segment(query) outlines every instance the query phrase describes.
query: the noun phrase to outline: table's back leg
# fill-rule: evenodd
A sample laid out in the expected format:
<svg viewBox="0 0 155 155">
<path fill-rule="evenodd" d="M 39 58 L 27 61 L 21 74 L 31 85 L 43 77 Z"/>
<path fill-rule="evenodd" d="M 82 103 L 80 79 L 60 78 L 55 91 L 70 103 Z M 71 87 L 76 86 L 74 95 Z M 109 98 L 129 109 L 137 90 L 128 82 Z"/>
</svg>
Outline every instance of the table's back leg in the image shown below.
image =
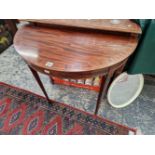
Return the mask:
<svg viewBox="0 0 155 155">
<path fill-rule="evenodd" d="M 54 84 L 54 80 L 52 76 L 50 76 L 51 85 L 52 84 Z"/>
<path fill-rule="evenodd" d="M 97 115 L 100 105 L 102 99 L 105 98 L 109 84 L 112 76 L 113 76 L 114 72 L 114 70 L 110 69 L 107 75 L 105 76 L 107 77 L 102 76 L 101 81 L 100 88 L 97 100 L 95 112 L 95 115 Z"/>
<path fill-rule="evenodd" d="M 37 82 L 44 94 L 49 103 L 51 102 L 51 101 L 48 96 L 43 84 L 37 72 L 38 71 L 36 71 L 32 68 L 29 66 L 30 69 Z"/>
</svg>

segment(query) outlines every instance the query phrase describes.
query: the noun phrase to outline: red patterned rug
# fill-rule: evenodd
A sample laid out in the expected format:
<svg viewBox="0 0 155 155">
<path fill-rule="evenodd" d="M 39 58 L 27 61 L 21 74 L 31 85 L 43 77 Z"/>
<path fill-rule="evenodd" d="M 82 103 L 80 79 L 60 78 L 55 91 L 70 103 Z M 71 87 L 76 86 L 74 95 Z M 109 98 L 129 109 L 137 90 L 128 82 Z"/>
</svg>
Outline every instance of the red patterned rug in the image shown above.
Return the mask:
<svg viewBox="0 0 155 155">
<path fill-rule="evenodd" d="M 87 113 L 69 106 L 64 104 L 53 101 L 50 105 L 45 98 L 28 91 L 2 83 L 0 83 L 0 134 L 23 135 L 39 134 L 44 135 L 48 134 L 65 135 L 77 134 L 80 135 L 116 135 L 121 134 L 121 135 L 130 133 L 134 134 L 137 132 L 133 129 L 129 128 L 99 117 Z"/>
</svg>

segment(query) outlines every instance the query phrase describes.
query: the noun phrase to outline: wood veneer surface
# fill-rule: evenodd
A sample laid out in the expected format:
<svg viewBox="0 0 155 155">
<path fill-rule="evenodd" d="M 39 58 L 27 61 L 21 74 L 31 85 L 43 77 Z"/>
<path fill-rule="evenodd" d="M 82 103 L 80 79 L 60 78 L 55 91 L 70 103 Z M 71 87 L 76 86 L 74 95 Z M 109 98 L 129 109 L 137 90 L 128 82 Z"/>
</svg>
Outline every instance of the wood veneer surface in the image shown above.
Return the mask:
<svg viewBox="0 0 155 155">
<path fill-rule="evenodd" d="M 87 72 L 91 72 L 104 69 L 119 63 L 124 60 L 132 54 L 136 47 L 137 43 L 137 37 L 128 36 L 116 35 L 100 33 L 96 33 L 89 31 L 83 32 L 64 29 L 54 29 L 42 27 L 38 27 L 30 25 L 27 25 L 20 28 L 17 32 L 14 39 L 14 44 L 15 48 L 20 55 L 31 65 L 36 66 L 41 68 L 45 68 L 51 71 L 67 73 L 75 73 L 79 74 Z M 46 62 L 53 62 L 51 67 L 46 66 Z"/>
<path fill-rule="evenodd" d="M 130 20 L 126 19 L 119 19 L 121 20 L 113 19 L 89 19 L 91 20 L 83 19 L 25 19 L 23 20 L 22 18 L 22 21 L 26 21 L 31 22 L 44 24 L 53 25 L 71 26 L 74 27 L 85 28 L 101 30 L 110 31 L 124 32 L 131 33 L 140 34 L 141 32 L 141 30 L 139 26 L 135 23 Z"/>
</svg>

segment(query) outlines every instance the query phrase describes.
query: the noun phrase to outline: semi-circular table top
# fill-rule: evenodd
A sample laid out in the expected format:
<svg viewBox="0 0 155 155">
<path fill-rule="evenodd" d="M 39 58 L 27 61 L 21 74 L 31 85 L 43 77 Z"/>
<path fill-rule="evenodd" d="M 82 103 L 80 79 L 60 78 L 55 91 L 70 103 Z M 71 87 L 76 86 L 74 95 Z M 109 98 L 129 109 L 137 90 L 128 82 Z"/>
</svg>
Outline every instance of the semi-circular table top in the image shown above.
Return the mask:
<svg viewBox="0 0 155 155">
<path fill-rule="evenodd" d="M 57 28 L 39 27 L 32 25 L 25 25 L 18 30 L 15 36 L 14 41 L 14 46 L 16 50 L 24 59 L 31 67 L 36 68 L 40 71 L 45 71 L 45 73 L 52 74 L 58 76 L 73 75 L 78 77 L 84 75 L 85 73 L 90 74 L 94 72 L 96 73 L 100 73 L 104 70 L 112 66 L 121 62 L 129 57 L 134 51 L 137 45 L 137 37 L 130 35 L 113 34 L 109 33 L 101 32 L 97 32 L 86 30 L 84 31 L 68 29 Z"/>
</svg>

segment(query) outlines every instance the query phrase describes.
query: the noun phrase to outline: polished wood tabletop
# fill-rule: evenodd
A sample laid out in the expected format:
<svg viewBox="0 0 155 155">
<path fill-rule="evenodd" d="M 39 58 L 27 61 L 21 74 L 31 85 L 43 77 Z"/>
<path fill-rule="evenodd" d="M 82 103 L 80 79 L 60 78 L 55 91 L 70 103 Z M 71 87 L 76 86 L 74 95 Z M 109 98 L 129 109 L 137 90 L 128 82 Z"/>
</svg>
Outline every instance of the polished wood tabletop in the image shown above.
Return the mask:
<svg viewBox="0 0 155 155">
<path fill-rule="evenodd" d="M 132 36 L 118 35 L 109 34 L 103 33 L 96 33 L 92 31 L 75 31 L 66 29 L 62 29 L 52 28 L 54 29 L 43 27 L 38 27 L 31 25 L 27 25 L 20 28 L 16 34 L 14 40 L 14 44 L 15 48 L 20 55 L 27 61 L 29 65 L 33 67 L 37 67 L 40 71 L 49 74 L 60 77 L 71 77 L 76 76 L 78 78 L 86 74 L 89 76 L 95 74 L 100 74 L 107 69 L 112 66 L 121 62 L 130 56 L 134 51 L 137 45 L 137 38 Z"/>
<path fill-rule="evenodd" d="M 51 104 L 51 100 L 50 100 L 37 71 L 47 74 L 51 77 L 69 78 L 78 79 L 82 79 L 94 77 L 99 76 L 101 77 L 99 94 L 98 95 L 95 111 L 95 114 L 97 114 L 101 101 L 105 96 L 109 85 L 113 77 L 121 73 L 129 56 L 133 53 L 137 45 L 138 41 L 138 36 L 141 32 L 139 26 L 129 20 L 88 20 L 52 20 L 25 20 L 31 22 L 26 25 L 22 26 L 17 32 L 14 39 L 14 46 L 16 50 L 24 59 L 27 63 L 35 78 L 47 99 Z"/>
<path fill-rule="evenodd" d="M 141 34 L 141 28 L 135 23 L 130 20 L 126 19 L 92 19 L 21 19 L 21 21 L 26 21 L 34 23 L 44 24 L 51 25 L 67 26 L 72 27 L 85 28 L 101 30 L 117 32 L 124 32 L 128 33 Z"/>
</svg>

